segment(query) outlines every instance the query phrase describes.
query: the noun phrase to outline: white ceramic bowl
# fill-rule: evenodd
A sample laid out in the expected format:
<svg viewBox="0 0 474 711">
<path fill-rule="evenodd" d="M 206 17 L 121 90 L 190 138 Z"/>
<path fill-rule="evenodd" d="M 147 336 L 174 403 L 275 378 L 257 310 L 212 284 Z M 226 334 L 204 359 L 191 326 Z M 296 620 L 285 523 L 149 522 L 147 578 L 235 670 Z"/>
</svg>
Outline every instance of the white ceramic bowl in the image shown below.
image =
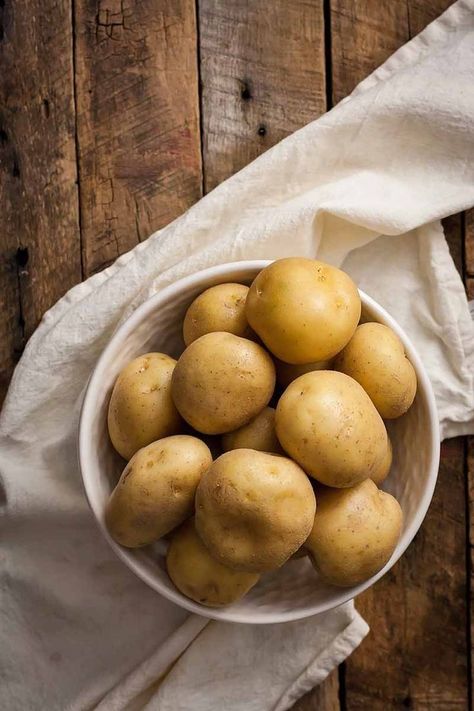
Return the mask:
<svg viewBox="0 0 474 711">
<path fill-rule="evenodd" d="M 244 623 L 273 623 L 294 620 L 329 610 L 351 599 L 370 586 L 390 569 L 409 545 L 419 528 L 427 511 L 436 483 L 439 459 L 439 433 L 437 413 L 432 388 L 422 363 L 409 339 L 392 317 L 367 295 L 361 293 L 364 319 L 378 321 L 391 327 L 401 339 L 417 374 L 418 390 L 414 404 L 405 416 L 388 424 L 394 448 L 394 461 L 391 472 L 383 488 L 397 496 L 404 513 L 404 524 L 401 538 L 391 559 L 381 571 L 362 584 L 344 589 L 328 585 L 318 578 L 307 558 L 292 560 L 276 572 L 268 574 L 238 603 L 218 610 L 205 607 L 183 596 L 173 585 L 166 573 L 163 544 L 135 550 L 122 548 L 111 539 L 104 524 L 104 508 L 109 495 L 120 475 L 124 463 L 113 450 L 108 437 L 106 421 L 108 402 L 115 379 L 124 365 L 138 355 L 152 351 L 161 351 L 177 357 L 182 350 L 181 325 L 186 309 L 193 299 L 206 288 L 224 282 L 250 283 L 258 272 L 270 262 L 264 261 L 249 261 L 220 265 L 189 276 L 164 289 L 141 305 L 116 332 L 100 357 L 87 387 L 80 420 L 79 439 L 79 459 L 87 498 L 104 536 L 118 556 L 131 570 L 156 591 L 188 610 L 211 618 Z"/>
</svg>

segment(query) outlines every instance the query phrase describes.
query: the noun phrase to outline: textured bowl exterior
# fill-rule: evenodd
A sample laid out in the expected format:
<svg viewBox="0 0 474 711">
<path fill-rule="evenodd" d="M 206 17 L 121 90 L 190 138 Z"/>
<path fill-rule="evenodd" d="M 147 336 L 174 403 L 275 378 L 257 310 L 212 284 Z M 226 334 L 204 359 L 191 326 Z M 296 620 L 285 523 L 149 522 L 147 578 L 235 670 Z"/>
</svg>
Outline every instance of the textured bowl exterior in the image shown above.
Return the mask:
<svg viewBox="0 0 474 711">
<path fill-rule="evenodd" d="M 234 622 L 261 624 L 296 620 L 332 609 L 353 598 L 373 584 L 390 569 L 407 548 L 421 525 L 430 503 L 436 482 L 439 462 L 439 424 L 434 396 L 431 385 L 420 358 L 405 333 L 389 314 L 368 296 L 361 292 L 363 319 L 377 321 L 391 327 L 401 339 L 417 374 L 418 390 L 413 406 L 403 418 L 389 422 L 387 426 L 393 443 L 394 461 L 391 472 L 381 488 L 397 496 L 404 514 L 404 523 L 400 540 L 391 559 L 381 571 L 360 585 L 343 589 L 326 584 L 319 578 L 307 558 L 291 560 L 279 570 L 263 576 L 258 584 L 238 603 L 219 609 L 207 608 L 183 596 L 174 586 L 166 573 L 165 562 L 166 547 L 163 541 L 144 549 L 132 550 L 123 548 L 113 541 L 106 530 L 104 519 L 105 504 L 125 464 L 112 448 L 107 431 L 107 408 L 114 382 L 123 366 L 138 355 L 151 351 L 161 351 L 177 357 L 184 348 L 180 327 L 186 310 L 193 299 L 206 288 L 223 282 L 238 282 L 250 284 L 256 274 L 270 262 L 264 260 L 230 263 L 213 267 L 185 278 L 166 288 L 141 305 L 115 333 L 100 357 L 86 389 L 79 426 L 79 459 L 84 486 L 90 506 L 103 534 L 115 552 L 134 573 L 159 593 L 187 610 L 211 618 Z"/>
</svg>

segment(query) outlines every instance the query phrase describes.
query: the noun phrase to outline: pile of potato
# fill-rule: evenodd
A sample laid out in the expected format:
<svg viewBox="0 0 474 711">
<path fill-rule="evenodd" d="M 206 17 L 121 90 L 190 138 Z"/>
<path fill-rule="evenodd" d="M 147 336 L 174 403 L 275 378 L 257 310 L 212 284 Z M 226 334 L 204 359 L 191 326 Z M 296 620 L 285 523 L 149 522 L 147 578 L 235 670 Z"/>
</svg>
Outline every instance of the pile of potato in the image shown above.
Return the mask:
<svg viewBox="0 0 474 711">
<path fill-rule="evenodd" d="M 258 274 L 250 287 L 230 282 L 207 289 L 192 302 L 184 318 L 183 335 L 186 348 L 177 361 L 163 353 L 149 353 L 136 358 L 119 373 L 110 401 L 107 424 L 113 445 L 127 463 L 106 507 L 106 524 L 115 541 L 129 548 L 146 546 L 168 535 L 167 570 L 174 585 L 186 596 L 205 605 L 218 606 L 235 602 L 256 584 L 261 574 L 284 565 L 294 555 L 307 554 L 322 578 L 333 585 L 352 586 L 367 579 L 383 567 L 395 549 L 402 528 L 402 511 L 396 499 L 378 488 L 389 472 L 393 453 L 383 419 L 402 417 L 414 400 L 417 385 L 415 372 L 397 335 L 379 323 L 360 323 L 361 305 L 358 289 L 345 272 L 316 260 L 289 258 L 275 261 Z"/>
</svg>

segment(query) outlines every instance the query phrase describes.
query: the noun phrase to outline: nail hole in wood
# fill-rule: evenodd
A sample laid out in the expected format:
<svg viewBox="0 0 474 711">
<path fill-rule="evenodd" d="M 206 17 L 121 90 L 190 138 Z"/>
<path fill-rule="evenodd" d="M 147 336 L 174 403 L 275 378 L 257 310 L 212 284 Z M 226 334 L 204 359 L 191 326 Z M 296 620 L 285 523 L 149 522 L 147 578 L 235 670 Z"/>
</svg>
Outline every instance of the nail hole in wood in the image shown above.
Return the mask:
<svg viewBox="0 0 474 711">
<path fill-rule="evenodd" d="M 262 137 L 266 135 L 267 131 L 266 127 L 262 124 L 258 127 L 258 128 L 257 132 L 259 136 L 263 136 Z"/>
<path fill-rule="evenodd" d="M 241 96 L 242 100 L 247 101 L 251 99 L 252 97 L 249 87 L 245 82 L 243 82 L 241 92 Z"/>
<path fill-rule="evenodd" d="M 409 695 L 405 697 L 402 702 L 403 706 L 407 708 L 411 708 L 412 706 L 412 701 L 410 696 Z"/>
<path fill-rule="evenodd" d="M 20 177 L 20 169 L 17 161 L 16 159 L 13 161 L 12 172 L 13 177 L 18 178 Z"/>
<path fill-rule="evenodd" d="M 0 144 L 4 144 L 8 142 L 8 136 L 5 130 L 4 129 L 0 129 Z"/>
<path fill-rule="evenodd" d="M 27 266 L 29 259 L 29 252 L 28 247 L 19 247 L 16 252 L 15 259 L 18 267 L 23 268 Z"/>
<path fill-rule="evenodd" d="M 50 114 L 50 107 L 49 100 L 46 98 L 44 98 L 42 102 L 42 108 L 45 118 L 49 118 Z"/>
</svg>

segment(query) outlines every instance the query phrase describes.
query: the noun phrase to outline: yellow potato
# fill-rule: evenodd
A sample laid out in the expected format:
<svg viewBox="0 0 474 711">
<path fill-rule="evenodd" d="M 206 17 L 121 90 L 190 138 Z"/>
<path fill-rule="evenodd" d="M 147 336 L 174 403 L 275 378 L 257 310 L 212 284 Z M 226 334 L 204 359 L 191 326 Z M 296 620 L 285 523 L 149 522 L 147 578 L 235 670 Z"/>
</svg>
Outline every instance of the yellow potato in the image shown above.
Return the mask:
<svg viewBox="0 0 474 711">
<path fill-rule="evenodd" d="M 254 572 L 262 572 L 280 567 L 304 543 L 312 527 L 316 505 L 314 493 L 308 478 L 299 466 L 286 457 L 245 449 L 238 449 L 226 453 L 214 461 L 201 480 L 196 493 L 196 529 L 212 556 L 221 563 L 233 569 Z"/>
<path fill-rule="evenodd" d="M 278 402 L 275 421 L 277 436 L 285 451 L 310 475 L 327 486 L 340 487 L 352 486 L 375 473 L 386 455 L 387 445 L 387 435 L 384 423 L 367 394 L 355 380 L 341 373 L 333 371 L 314 371 L 301 376 L 291 383 Z"/>
<path fill-rule="evenodd" d="M 374 483 L 378 486 L 386 479 L 390 471 L 392 463 L 393 456 L 392 445 L 390 439 L 387 434 L 387 448 L 385 456 L 381 461 L 378 468 L 371 474 L 371 478 Z"/>
<path fill-rule="evenodd" d="M 221 434 L 235 430 L 248 422 L 260 412 L 268 403 L 273 393 L 275 382 L 275 371 L 272 359 L 264 349 L 254 342 L 225 332 L 216 332 L 204 335 L 189 345 L 178 361 L 172 377 L 172 396 L 178 410 L 182 416 L 195 430 L 207 434 Z"/>
<path fill-rule="evenodd" d="M 298 377 L 308 372 L 311 372 L 319 370 L 330 370 L 332 367 L 332 360 L 328 360 L 296 365 L 287 363 L 275 358 L 276 378 L 279 385 L 283 388 L 285 388 Z"/>
<path fill-rule="evenodd" d="M 316 260 L 300 258 L 288 258 L 275 261 L 259 273 L 251 285 L 246 303 L 246 313 L 249 324 L 273 354 L 282 361 L 292 364 L 302 364 L 327 360 L 336 355 L 348 342 L 354 333 L 360 317 L 361 305 L 359 294 L 356 286 L 347 274 L 336 268 Z"/>
<path fill-rule="evenodd" d="M 183 336 L 185 344 L 188 345 L 204 334 L 215 332 L 229 332 L 235 335 L 248 338 L 252 336 L 252 332 L 249 326 L 245 313 L 245 304 L 248 291 L 248 287 L 237 283 L 226 283 L 217 285 L 206 290 L 197 297 L 188 308 L 183 322 Z"/>
<path fill-rule="evenodd" d="M 393 496 L 379 490 L 373 481 L 367 479 L 354 487 L 346 489 L 327 489 L 318 491 L 318 506 L 312 530 L 304 545 L 315 567 L 323 578 L 329 583 L 344 587 L 356 585 L 366 580 L 383 568 L 393 554 L 400 536 L 403 519 L 402 511 L 398 502 Z"/>
<path fill-rule="evenodd" d="M 195 492 L 202 475 L 212 463 L 212 456 L 206 444 L 197 438 L 186 435 L 175 435 L 157 441 L 139 450 L 127 465 L 107 504 L 105 519 L 107 528 L 114 539 L 123 546 L 133 548 L 147 545 L 159 539 L 181 523 L 193 513 Z"/>
<path fill-rule="evenodd" d="M 259 578 L 258 574 L 233 570 L 221 564 L 211 556 L 195 531 L 194 522 L 192 518 L 182 525 L 173 535 L 168 551 L 166 561 L 168 574 L 176 587 L 187 597 L 206 606 L 215 607 L 231 604 L 245 595 L 257 582 Z"/>
<path fill-rule="evenodd" d="M 266 407 L 255 417 L 249 422 L 237 430 L 223 435 L 222 438 L 222 448 L 224 452 L 232 450 L 244 448 L 267 452 L 271 452 L 279 454 L 283 454 L 283 450 L 277 438 L 275 430 L 275 409 L 271 407 Z"/>
<path fill-rule="evenodd" d="M 360 325 L 347 345 L 338 356 L 334 365 L 335 369 L 345 373 L 355 379 L 366 391 L 380 414 L 385 419 L 396 418 L 404 414 L 412 405 L 417 389 L 417 381 L 414 369 L 407 357 L 402 343 L 396 334 L 388 327 L 382 324 L 370 322 Z"/>
<path fill-rule="evenodd" d="M 133 360 L 120 372 L 113 389 L 108 411 L 108 425 L 109 435 L 114 447 L 122 457 L 128 460 L 141 448 L 160 438 L 178 433 L 182 426 L 182 420 L 171 398 L 171 377 L 177 361 L 163 353 L 148 353 Z"/>
</svg>

